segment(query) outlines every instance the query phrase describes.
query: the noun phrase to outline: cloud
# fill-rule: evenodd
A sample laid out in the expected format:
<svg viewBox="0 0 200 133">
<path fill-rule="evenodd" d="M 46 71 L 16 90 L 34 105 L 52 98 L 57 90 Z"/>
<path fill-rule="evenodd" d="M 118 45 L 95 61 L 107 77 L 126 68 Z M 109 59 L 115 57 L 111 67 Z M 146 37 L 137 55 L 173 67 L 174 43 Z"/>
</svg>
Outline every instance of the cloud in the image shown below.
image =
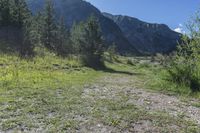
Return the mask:
<svg viewBox="0 0 200 133">
<path fill-rule="evenodd" d="M 178 27 L 174 29 L 175 32 L 182 33 L 182 28 Z"/>
<path fill-rule="evenodd" d="M 180 33 L 185 34 L 186 33 L 183 28 L 183 25 L 181 24 L 179 24 L 177 28 L 174 29 L 174 31 Z"/>
<path fill-rule="evenodd" d="M 183 25 L 181 24 L 179 24 L 179 27 L 183 27 Z"/>
</svg>

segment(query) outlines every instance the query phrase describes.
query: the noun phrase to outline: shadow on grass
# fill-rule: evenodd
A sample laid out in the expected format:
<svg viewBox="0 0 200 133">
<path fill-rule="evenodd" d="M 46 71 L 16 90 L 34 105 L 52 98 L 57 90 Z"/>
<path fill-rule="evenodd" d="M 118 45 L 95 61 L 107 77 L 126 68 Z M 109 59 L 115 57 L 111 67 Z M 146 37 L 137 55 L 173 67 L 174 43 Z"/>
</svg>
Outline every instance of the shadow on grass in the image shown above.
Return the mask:
<svg viewBox="0 0 200 133">
<path fill-rule="evenodd" d="M 127 71 L 114 70 L 114 69 L 106 67 L 106 66 L 103 67 L 95 68 L 95 70 L 100 71 L 107 72 L 105 73 L 119 74 L 123 74 L 132 76 L 133 75 L 143 75 L 140 73 L 135 73 Z"/>
</svg>

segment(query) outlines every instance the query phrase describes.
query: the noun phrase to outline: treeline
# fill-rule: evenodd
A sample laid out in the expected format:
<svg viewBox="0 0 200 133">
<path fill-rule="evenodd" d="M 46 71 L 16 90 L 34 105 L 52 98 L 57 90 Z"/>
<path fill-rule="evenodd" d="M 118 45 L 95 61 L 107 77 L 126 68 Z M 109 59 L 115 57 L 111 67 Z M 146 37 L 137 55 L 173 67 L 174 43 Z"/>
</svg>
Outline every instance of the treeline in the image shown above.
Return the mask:
<svg viewBox="0 0 200 133">
<path fill-rule="evenodd" d="M 20 46 L 18 51 L 20 56 L 28 58 L 36 55 L 38 51 L 47 50 L 56 54 L 56 55 L 65 57 L 73 54 L 80 57 L 85 65 L 93 67 L 98 67 L 103 66 L 102 56 L 104 51 L 103 41 L 100 26 L 95 16 L 91 15 L 86 22 L 82 22 L 78 24 L 74 24 L 71 29 L 67 29 L 66 24 L 65 26 L 64 16 L 61 16 L 58 22 L 55 17 L 54 5 L 52 0 L 46 0 L 44 10 L 37 13 L 33 15 L 28 8 L 25 0 L 0 0 L 0 27 L 12 27 L 16 28 L 20 31 L 21 35 L 21 41 Z"/>
</svg>

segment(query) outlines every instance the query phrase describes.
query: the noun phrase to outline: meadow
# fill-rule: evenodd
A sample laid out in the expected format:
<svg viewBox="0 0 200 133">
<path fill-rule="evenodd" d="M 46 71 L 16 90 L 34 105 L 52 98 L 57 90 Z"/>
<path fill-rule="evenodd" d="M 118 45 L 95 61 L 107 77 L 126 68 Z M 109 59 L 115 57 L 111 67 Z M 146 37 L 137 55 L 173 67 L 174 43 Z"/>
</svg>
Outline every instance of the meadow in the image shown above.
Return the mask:
<svg viewBox="0 0 200 133">
<path fill-rule="evenodd" d="M 125 93 L 123 87 L 129 87 L 141 89 L 155 93 L 160 93 L 172 96 L 180 97 L 181 101 L 189 101 L 195 97 L 196 102 L 192 103 L 194 107 L 199 107 L 199 94 L 193 94 L 188 87 L 178 86 L 167 79 L 167 72 L 159 63 L 152 63 L 149 57 L 128 58 L 119 56 L 116 60 L 110 62 L 108 57 L 105 57 L 105 63 L 107 68 L 100 70 L 95 70 L 91 68 L 85 67 L 82 64 L 76 57 L 64 58 L 58 57 L 54 55 L 50 55 L 42 57 L 35 57 L 29 60 L 10 55 L 2 54 L 0 58 L 0 131 L 42 132 L 66 132 L 64 131 L 75 132 L 79 131 L 82 132 L 92 131 L 99 132 L 104 127 L 106 131 L 112 130 L 113 131 L 133 131 L 133 123 L 142 122 L 145 120 L 153 122 L 153 126 L 152 131 L 169 132 L 169 131 L 198 132 L 199 126 L 193 120 L 182 119 L 185 114 L 180 114 L 175 118 L 171 116 L 166 112 L 157 110 L 149 111 L 144 108 L 134 104 L 127 103 L 131 95 Z M 139 96 L 133 95 L 135 99 Z M 141 128 L 146 123 L 141 124 Z M 176 128 L 171 128 L 174 124 Z M 108 90 L 103 89 L 108 87 Z M 110 95 L 109 91 L 113 92 Z M 101 79 L 109 78 L 105 80 Z"/>
</svg>

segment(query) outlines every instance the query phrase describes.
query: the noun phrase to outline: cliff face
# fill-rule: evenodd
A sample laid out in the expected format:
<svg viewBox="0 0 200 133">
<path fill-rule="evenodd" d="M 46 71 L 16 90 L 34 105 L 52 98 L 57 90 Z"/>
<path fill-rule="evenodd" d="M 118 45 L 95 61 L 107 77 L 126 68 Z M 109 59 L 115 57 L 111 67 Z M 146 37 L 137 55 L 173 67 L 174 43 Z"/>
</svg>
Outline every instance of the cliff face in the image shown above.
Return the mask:
<svg viewBox="0 0 200 133">
<path fill-rule="evenodd" d="M 81 0 L 53 0 L 56 14 L 56 18 L 58 19 L 62 16 L 64 17 L 66 25 L 70 28 L 71 28 L 74 22 L 79 23 L 79 22 L 87 20 L 87 18 L 91 15 L 95 15 L 97 18 L 99 20 L 102 32 L 107 44 L 109 45 L 114 43 L 117 45 L 119 52 L 123 53 L 127 53 L 138 54 L 139 52 L 135 49 L 133 45 L 130 44 L 130 43 L 124 35 L 121 30 L 116 23 L 114 23 L 111 19 L 104 16 L 102 14 L 98 9 L 89 3 L 85 1 Z M 34 13 L 38 11 L 41 11 L 44 7 L 45 0 L 27 0 L 28 5 L 32 12 Z"/>
<path fill-rule="evenodd" d="M 120 28 L 125 36 L 132 45 L 139 51 L 144 54 L 166 53 L 168 53 L 176 49 L 177 43 L 179 40 L 180 42 L 181 34 L 178 33 L 171 30 L 167 25 L 161 24 L 152 24 L 144 22 L 132 17 L 117 15 L 112 15 L 107 13 L 103 13 L 104 15 L 105 16 L 113 20 Z"/>
</svg>

